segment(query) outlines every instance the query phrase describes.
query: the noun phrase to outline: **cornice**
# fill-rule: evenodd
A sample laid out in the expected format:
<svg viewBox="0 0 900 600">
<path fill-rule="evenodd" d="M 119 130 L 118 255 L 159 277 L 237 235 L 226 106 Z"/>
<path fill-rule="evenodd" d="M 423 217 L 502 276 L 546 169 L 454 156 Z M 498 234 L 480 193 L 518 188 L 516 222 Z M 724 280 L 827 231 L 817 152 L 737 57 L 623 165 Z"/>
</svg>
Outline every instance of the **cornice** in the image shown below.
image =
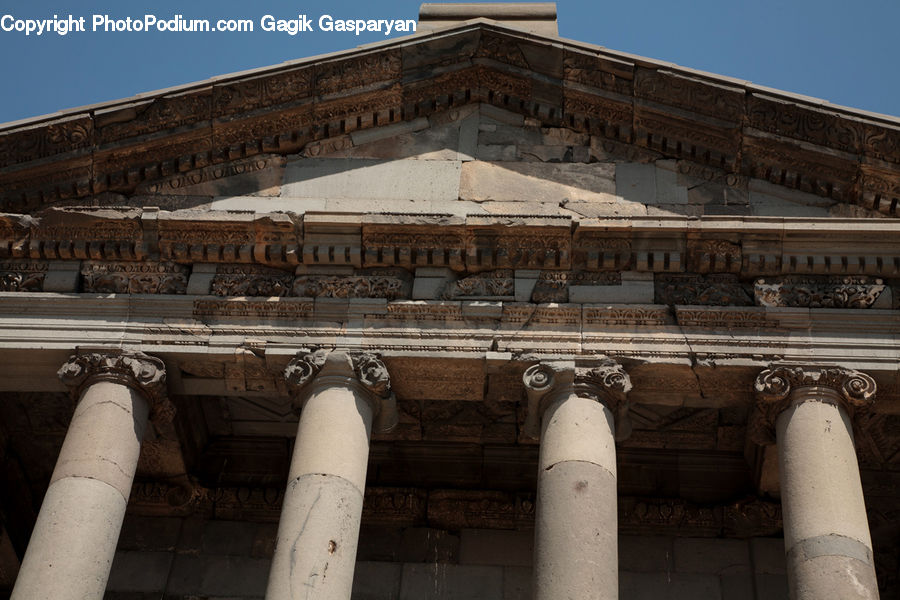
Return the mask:
<svg viewBox="0 0 900 600">
<path fill-rule="evenodd" d="M 295 214 L 113 208 L 50 208 L 33 215 L 0 213 L 0 259 L 6 266 L 2 270 L 44 271 L 48 261 L 93 261 L 79 265 L 85 276 L 99 277 L 149 268 L 186 277 L 186 265 L 211 265 L 220 280 L 233 268 L 236 275 L 263 275 L 239 272 L 243 264 L 287 270 L 297 267 L 352 267 L 360 269 L 400 269 L 394 275 L 423 268 L 442 268 L 469 274 L 508 269 L 610 273 L 626 271 L 675 274 L 730 274 L 744 278 L 780 275 L 900 277 L 900 224 L 894 220 L 732 217 L 672 218 L 642 217 L 572 220 L 568 217 L 507 216 L 389 215 L 338 213 Z M 307 285 L 316 286 L 318 273 L 309 271 Z"/>
<path fill-rule="evenodd" d="M 316 154 L 352 132 L 416 119 L 470 103 L 486 103 L 512 110 L 549 127 L 562 127 L 596 136 L 599 144 L 622 157 L 641 152 L 682 160 L 732 176 L 757 178 L 895 216 L 900 195 L 900 124 L 895 119 L 847 109 L 734 80 L 556 38 L 543 38 L 482 21 L 392 42 L 148 94 L 0 130 L 0 209 L 30 211 L 57 202 L 88 198 L 108 191 L 126 194 L 177 174 L 267 155 Z M 525 60 L 539 52 L 546 60 Z"/>
</svg>

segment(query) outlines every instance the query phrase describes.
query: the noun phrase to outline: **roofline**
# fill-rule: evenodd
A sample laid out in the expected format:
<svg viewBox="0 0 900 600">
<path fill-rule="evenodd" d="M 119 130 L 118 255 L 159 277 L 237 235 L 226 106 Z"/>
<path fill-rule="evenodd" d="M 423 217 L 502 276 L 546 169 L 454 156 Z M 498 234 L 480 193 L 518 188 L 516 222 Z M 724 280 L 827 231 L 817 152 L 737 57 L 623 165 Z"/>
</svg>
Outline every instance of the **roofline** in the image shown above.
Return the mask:
<svg viewBox="0 0 900 600">
<path fill-rule="evenodd" d="M 140 93 L 133 96 L 70 108 L 38 116 L 0 123 L 0 135 L 10 130 L 23 128 L 77 115 L 191 91 L 220 83 L 248 77 L 273 73 L 283 69 L 395 47 L 415 41 L 459 33 L 478 28 L 487 28 L 526 37 L 539 42 L 566 46 L 597 53 L 601 57 L 631 62 L 638 66 L 669 69 L 685 75 L 701 78 L 713 83 L 721 83 L 744 88 L 747 93 L 758 93 L 783 99 L 799 104 L 811 105 L 855 117 L 900 126 L 900 117 L 831 103 L 826 100 L 755 84 L 749 81 L 681 66 L 677 64 L 610 49 L 603 46 L 566 38 L 540 35 L 483 17 L 437 29 L 432 29 L 419 33 L 361 45 L 354 48 L 289 60 L 277 64 L 220 75 L 208 79 Z"/>
</svg>

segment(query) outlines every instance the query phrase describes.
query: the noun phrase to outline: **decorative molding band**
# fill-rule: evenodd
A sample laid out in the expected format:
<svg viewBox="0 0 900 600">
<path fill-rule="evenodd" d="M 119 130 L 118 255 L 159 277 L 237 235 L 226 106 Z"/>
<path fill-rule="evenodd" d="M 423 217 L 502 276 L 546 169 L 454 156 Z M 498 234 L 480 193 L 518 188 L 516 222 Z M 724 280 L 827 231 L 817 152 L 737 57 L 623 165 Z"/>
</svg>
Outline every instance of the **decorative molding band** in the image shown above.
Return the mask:
<svg viewBox="0 0 900 600">
<path fill-rule="evenodd" d="M 790 406 L 793 394 L 804 388 L 824 388 L 818 399 L 822 401 L 832 401 L 840 405 L 852 419 L 856 414 L 868 409 L 874 404 L 877 386 L 873 378 L 865 373 L 840 367 L 821 367 L 809 365 L 795 365 L 785 364 L 770 367 L 762 371 L 756 378 L 754 386 L 757 396 L 756 411 L 751 417 L 749 426 L 751 435 L 758 444 L 769 444 L 775 442 L 775 423 L 779 415 Z"/>
<path fill-rule="evenodd" d="M 44 262 L 25 259 L 0 261 L 0 291 L 9 292 L 38 292 L 43 291 L 43 286 L 49 267 L 48 263 Z"/>
<path fill-rule="evenodd" d="M 871 308 L 886 287 L 881 279 L 862 276 L 851 277 L 807 278 L 787 276 L 779 279 L 773 278 L 758 279 L 753 286 L 756 303 L 761 306 L 826 308 Z"/>
<path fill-rule="evenodd" d="M 172 263 L 116 262 L 84 261 L 81 267 L 82 291 L 86 293 L 168 294 L 185 294 L 187 290 L 188 278 L 190 271 L 189 267 Z"/>
</svg>

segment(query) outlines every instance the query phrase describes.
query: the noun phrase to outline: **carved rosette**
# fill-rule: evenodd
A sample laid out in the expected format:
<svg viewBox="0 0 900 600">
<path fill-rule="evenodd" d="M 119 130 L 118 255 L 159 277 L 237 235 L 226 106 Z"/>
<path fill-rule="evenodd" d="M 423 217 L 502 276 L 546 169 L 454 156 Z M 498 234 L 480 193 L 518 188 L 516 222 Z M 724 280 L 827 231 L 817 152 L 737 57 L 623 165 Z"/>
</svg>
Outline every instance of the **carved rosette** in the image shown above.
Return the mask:
<svg viewBox="0 0 900 600">
<path fill-rule="evenodd" d="M 373 410 L 373 430 L 377 432 L 387 432 L 394 428 L 399 421 L 396 399 L 391 389 L 389 373 L 386 366 L 377 355 L 370 353 L 352 352 L 318 349 L 302 349 L 290 362 L 284 372 L 287 384 L 295 398 L 295 408 L 300 412 L 309 395 L 315 388 L 315 380 L 325 386 L 344 385 L 355 387 L 363 391 Z"/>
<path fill-rule="evenodd" d="M 597 359 L 570 361 L 551 361 L 538 363 L 528 368 L 522 376 L 528 398 L 528 410 L 525 425 L 525 434 L 534 438 L 539 437 L 540 422 L 546 408 L 557 400 L 572 394 L 599 402 L 608 408 L 616 418 L 616 439 L 621 441 L 631 434 L 631 425 L 628 410 L 627 394 L 632 388 L 630 378 L 619 363 L 607 357 L 602 357 Z"/>
<path fill-rule="evenodd" d="M 872 377 L 862 372 L 840 367 L 821 367 L 801 365 L 780 365 L 765 369 L 757 376 L 754 386 L 757 396 L 756 410 L 750 423 L 751 435 L 756 442 L 762 445 L 775 443 L 775 423 L 778 415 L 790 405 L 792 394 L 803 388 L 817 387 L 832 391 L 824 393 L 843 407 L 851 419 L 857 414 L 868 409 L 875 402 L 876 384 Z"/>
<path fill-rule="evenodd" d="M 71 356 L 58 372 L 59 379 L 71 389 L 73 395 L 77 400 L 89 386 L 98 382 L 105 381 L 127 386 L 139 392 L 149 401 L 151 419 L 157 422 L 170 422 L 174 416 L 174 407 L 167 398 L 165 365 L 161 359 L 138 352 L 106 349 L 93 351 L 82 351 Z"/>
</svg>

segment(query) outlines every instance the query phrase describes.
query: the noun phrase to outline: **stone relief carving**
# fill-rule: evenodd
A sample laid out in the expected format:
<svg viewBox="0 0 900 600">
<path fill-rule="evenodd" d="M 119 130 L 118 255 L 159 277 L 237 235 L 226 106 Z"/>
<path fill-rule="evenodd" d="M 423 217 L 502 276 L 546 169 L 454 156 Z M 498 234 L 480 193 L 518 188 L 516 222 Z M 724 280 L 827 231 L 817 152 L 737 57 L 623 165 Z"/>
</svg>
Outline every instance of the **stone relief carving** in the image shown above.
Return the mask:
<svg viewBox="0 0 900 600">
<path fill-rule="evenodd" d="M 277 269 L 257 266 L 234 266 L 232 267 L 220 267 L 212 281 L 211 288 L 212 295 L 221 296 L 253 296 L 276 297 L 289 295 L 291 288 L 293 275 Z"/>
<path fill-rule="evenodd" d="M 43 284 L 48 268 L 48 264 L 27 260 L 9 261 L 0 262 L 0 291 L 9 292 L 38 292 L 43 290 Z"/>
<path fill-rule="evenodd" d="M 545 361 L 531 366 L 523 373 L 523 381 L 528 397 L 528 413 L 524 427 L 527 437 L 537 438 L 540 430 L 540 421 L 546 408 L 559 393 L 574 392 L 580 397 L 585 397 L 601 403 L 609 409 L 616 418 L 616 440 L 625 440 L 631 432 L 631 424 L 628 414 L 627 394 L 632 388 L 630 378 L 619 363 L 607 357 L 599 357 L 594 359 L 578 359 L 574 361 Z"/>
<path fill-rule="evenodd" d="M 140 392 L 147 398 L 151 408 L 151 419 L 164 422 L 169 422 L 174 415 L 174 408 L 166 397 L 166 375 L 164 363 L 159 359 L 140 352 L 106 349 L 75 354 L 59 369 L 58 376 L 63 383 L 71 389 L 74 397 L 79 398 L 82 392 L 92 383 L 100 381 L 109 381 L 130 387 Z"/>
<path fill-rule="evenodd" d="M 448 283 L 440 297 L 447 300 L 461 298 L 493 298 L 504 297 L 509 298 L 515 295 L 515 284 L 513 271 L 508 269 L 503 269 L 494 271 L 467 276 L 457 281 Z"/>
<path fill-rule="evenodd" d="M 621 285 L 621 275 L 617 272 L 589 272 L 579 271 L 575 272 L 563 271 L 553 271 L 543 270 L 540 274 L 533 290 L 531 300 L 537 303 L 564 303 L 569 301 L 569 287 L 576 286 Z"/>
<path fill-rule="evenodd" d="M 787 276 L 780 279 L 758 279 L 754 285 L 754 292 L 757 305 L 766 306 L 825 308 L 871 308 L 886 287 L 881 279 L 862 276 L 856 277 L 804 278 Z"/>
<path fill-rule="evenodd" d="M 82 291 L 90 293 L 168 294 L 186 294 L 189 271 L 189 267 L 172 263 L 112 262 L 85 261 L 82 265 Z"/>
<path fill-rule="evenodd" d="M 305 297 L 358 298 L 385 298 L 389 300 L 405 299 L 410 296 L 411 286 L 411 276 L 407 271 L 400 269 L 391 270 L 372 270 L 363 274 L 346 276 L 328 275 L 300 275 L 295 278 L 291 292 L 292 296 Z"/>
<path fill-rule="evenodd" d="M 757 396 L 756 410 L 749 423 L 750 433 L 754 440 L 761 445 L 775 442 L 775 422 L 779 414 L 789 406 L 791 393 L 799 388 L 812 386 L 830 388 L 837 393 L 842 406 L 852 418 L 855 414 L 871 407 L 875 400 L 876 383 L 870 376 L 862 372 L 839 367 L 821 367 L 798 365 L 780 365 L 765 369 L 757 376 L 754 386 Z"/>
<path fill-rule="evenodd" d="M 753 304 L 752 298 L 746 287 L 741 283 L 735 275 L 718 274 L 714 275 L 683 275 L 657 274 L 655 280 L 655 296 L 656 302 L 662 304 L 736 306 L 749 306 Z"/>
</svg>

